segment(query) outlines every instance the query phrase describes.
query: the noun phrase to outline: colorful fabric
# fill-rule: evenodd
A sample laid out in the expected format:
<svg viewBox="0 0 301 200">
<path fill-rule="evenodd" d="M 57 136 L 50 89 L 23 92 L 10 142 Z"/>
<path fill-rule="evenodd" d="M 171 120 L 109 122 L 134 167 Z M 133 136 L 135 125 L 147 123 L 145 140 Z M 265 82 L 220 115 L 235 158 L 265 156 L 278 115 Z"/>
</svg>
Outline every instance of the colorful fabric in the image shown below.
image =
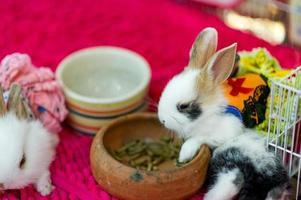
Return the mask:
<svg viewBox="0 0 301 200">
<path fill-rule="evenodd" d="M 230 105 L 228 105 L 225 110 L 225 113 L 231 114 L 233 115 L 242 121 L 243 121 L 243 118 L 241 112 L 237 107 Z"/>
<path fill-rule="evenodd" d="M 228 79 L 224 85 L 224 91 L 228 100 L 229 104 L 241 111 L 242 119 L 246 127 L 252 128 L 259 124 L 265 120 L 265 114 L 267 106 L 267 99 L 269 95 L 270 90 L 265 78 L 263 76 L 256 74 L 247 74 L 243 76 Z"/>
<path fill-rule="evenodd" d="M 55 79 L 53 72 L 48 68 L 37 68 L 34 66 L 32 64 L 29 56 L 25 54 L 15 53 L 7 56 L 1 61 L 0 68 L 0 83 L 4 89 L 4 90 L 8 91 L 13 83 L 21 84 L 22 90 L 22 95 L 27 98 L 32 110 L 35 115 L 44 125 L 49 131 L 57 133 L 61 130 L 61 123 L 65 118 L 67 114 L 67 111 L 65 107 L 64 98 L 63 94 L 58 83 Z"/>
</svg>

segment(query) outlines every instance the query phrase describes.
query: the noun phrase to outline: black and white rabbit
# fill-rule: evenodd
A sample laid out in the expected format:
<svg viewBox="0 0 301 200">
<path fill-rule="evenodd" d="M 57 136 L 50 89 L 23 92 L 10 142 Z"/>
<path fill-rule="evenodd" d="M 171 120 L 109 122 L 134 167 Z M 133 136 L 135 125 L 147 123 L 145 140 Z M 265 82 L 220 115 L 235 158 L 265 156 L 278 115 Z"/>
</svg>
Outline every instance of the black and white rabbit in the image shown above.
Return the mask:
<svg viewBox="0 0 301 200">
<path fill-rule="evenodd" d="M 227 104 L 222 88 L 222 83 L 230 76 L 234 64 L 236 49 L 236 44 L 231 45 L 216 52 L 217 44 L 217 33 L 215 29 L 211 28 L 206 28 L 199 34 L 194 43 L 190 52 L 190 60 L 188 65 L 182 72 L 171 79 L 165 88 L 161 96 L 158 107 L 158 115 L 161 122 L 168 128 L 176 132 L 178 136 L 184 138 L 185 141 L 180 150 L 179 161 L 184 162 L 191 160 L 194 156 L 202 144 L 206 144 L 213 150 L 213 154 L 208 171 L 208 176 L 209 190 L 205 196 L 205 200 L 228 200 L 232 199 L 249 200 L 280 199 L 288 181 L 288 177 L 285 169 L 275 155 L 266 150 L 265 140 L 254 131 L 245 128 L 240 119 L 233 115 L 225 112 Z"/>
</svg>

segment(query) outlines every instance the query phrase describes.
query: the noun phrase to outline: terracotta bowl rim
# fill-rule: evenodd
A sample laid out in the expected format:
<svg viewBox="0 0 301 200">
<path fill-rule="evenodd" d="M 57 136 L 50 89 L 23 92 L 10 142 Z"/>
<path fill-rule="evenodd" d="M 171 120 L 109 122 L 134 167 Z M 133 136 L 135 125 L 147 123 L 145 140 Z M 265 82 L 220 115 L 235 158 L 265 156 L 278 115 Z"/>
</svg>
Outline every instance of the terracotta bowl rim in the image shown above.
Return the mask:
<svg viewBox="0 0 301 200">
<path fill-rule="evenodd" d="M 130 171 L 134 171 L 133 170 L 146 173 L 147 174 L 151 173 L 156 174 L 167 173 L 171 171 L 173 172 L 177 172 L 188 169 L 191 166 L 195 163 L 203 159 L 203 155 L 206 150 L 207 146 L 206 145 L 202 145 L 196 156 L 189 162 L 180 167 L 176 167 L 163 170 L 153 171 L 148 171 L 141 169 L 138 170 L 118 161 L 109 153 L 107 149 L 103 143 L 103 138 L 107 130 L 114 126 L 119 124 L 125 121 L 128 121 L 141 118 L 150 119 L 154 119 L 158 118 L 156 113 L 149 112 L 145 112 L 143 113 L 136 113 L 123 116 L 115 119 L 106 125 L 99 131 L 97 132 L 96 137 L 96 138 L 100 139 L 99 145 L 100 143 L 101 147 L 101 148 L 105 150 L 103 153 L 105 154 L 108 159 L 108 162 L 111 162 L 111 165 L 120 165 L 120 164 L 126 169 Z"/>
</svg>

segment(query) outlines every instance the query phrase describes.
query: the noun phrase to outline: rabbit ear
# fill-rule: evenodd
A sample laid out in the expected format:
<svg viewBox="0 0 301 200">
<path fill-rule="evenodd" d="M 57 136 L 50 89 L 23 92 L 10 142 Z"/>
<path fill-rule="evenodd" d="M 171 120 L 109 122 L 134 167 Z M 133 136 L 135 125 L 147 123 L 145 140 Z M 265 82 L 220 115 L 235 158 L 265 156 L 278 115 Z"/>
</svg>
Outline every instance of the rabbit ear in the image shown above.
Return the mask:
<svg viewBox="0 0 301 200">
<path fill-rule="evenodd" d="M 8 110 L 11 111 L 16 111 L 18 106 L 21 90 L 21 87 L 19 85 L 15 84 L 13 84 L 10 90 L 9 96 L 8 99 Z"/>
<path fill-rule="evenodd" d="M 200 32 L 199 34 L 194 42 L 192 47 L 190 51 L 190 58 L 189 65 L 187 66 L 194 68 L 202 68 L 207 62 L 211 56 L 215 53 L 217 46 L 217 31 L 213 28 L 207 28 Z"/>
<path fill-rule="evenodd" d="M 235 43 L 231 45 L 220 50 L 213 55 L 206 65 L 207 69 L 212 75 L 213 73 L 213 80 L 218 84 L 219 84 L 226 80 L 231 75 L 233 68 L 233 67 L 235 60 L 235 55 L 236 51 L 237 43 Z"/>
<path fill-rule="evenodd" d="M 21 92 L 21 86 L 17 84 L 13 84 L 11 88 L 8 100 L 8 110 L 13 112 L 16 114 L 19 119 L 26 119 L 26 114 L 23 102 L 22 103 Z"/>
<path fill-rule="evenodd" d="M 0 116 L 4 116 L 5 115 L 7 111 L 5 102 L 3 94 L 3 89 L 1 85 L 0 86 Z"/>
<path fill-rule="evenodd" d="M 27 119 L 32 120 L 36 119 L 34 114 L 31 109 L 27 101 L 25 100 L 22 101 L 23 105 L 23 106 L 26 116 Z"/>
</svg>

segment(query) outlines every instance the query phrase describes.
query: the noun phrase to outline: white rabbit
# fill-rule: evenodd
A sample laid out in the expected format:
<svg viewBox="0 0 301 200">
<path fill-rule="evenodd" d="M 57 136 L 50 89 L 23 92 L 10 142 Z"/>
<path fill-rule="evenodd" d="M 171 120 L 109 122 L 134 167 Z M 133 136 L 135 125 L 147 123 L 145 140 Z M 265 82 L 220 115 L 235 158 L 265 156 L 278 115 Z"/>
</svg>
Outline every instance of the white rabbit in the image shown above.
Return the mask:
<svg viewBox="0 0 301 200">
<path fill-rule="evenodd" d="M 236 49 L 236 43 L 216 52 L 217 44 L 217 33 L 215 29 L 211 28 L 206 28 L 197 37 L 192 47 L 190 54 L 190 60 L 188 65 L 182 72 L 171 79 L 165 88 L 161 96 L 158 107 L 158 115 L 161 122 L 168 128 L 174 131 L 180 137 L 184 138 L 185 141 L 180 150 L 179 161 L 184 162 L 191 160 L 202 144 L 206 144 L 213 150 L 213 154 L 208 173 L 209 190 L 205 197 L 206 200 L 229 200 L 235 197 L 242 200 L 252 199 L 257 200 L 268 198 L 272 199 L 277 198 L 287 182 L 287 175 L 285 169 L 274 155 L 266 150 L 264 140 L 254 132 L 244 127 L 241 120 L 232 114 L 226 113 L 227 102 L 224 96 L 222 88 L 222 83 L 230 76 L 234 64 Z"/>
<path fill-rule="evenodd" d="M 52 191 L 53 187 L 51 183 L 50 176 L 49 167 L 55 156 L 55 148 L 58 142 L 58 138 L 57 135 L 49 132 L 44 128 L 40 121 L 35 119 L 29 120 L 27 117 L 26 109 L 22 111 L 25 105 L 20 99 L 20 87 L 13 84 L 9 97 L 7 104 L 8 104 L 8 111 L 6 108 L 6 104 L 2 98 L 3 92 L 1 87 L 0 94 L 1 113 L 0 120 L 0 190 L 19 189 L 33 183 L 41 195 L 47 195 Z"/>
</svg>

